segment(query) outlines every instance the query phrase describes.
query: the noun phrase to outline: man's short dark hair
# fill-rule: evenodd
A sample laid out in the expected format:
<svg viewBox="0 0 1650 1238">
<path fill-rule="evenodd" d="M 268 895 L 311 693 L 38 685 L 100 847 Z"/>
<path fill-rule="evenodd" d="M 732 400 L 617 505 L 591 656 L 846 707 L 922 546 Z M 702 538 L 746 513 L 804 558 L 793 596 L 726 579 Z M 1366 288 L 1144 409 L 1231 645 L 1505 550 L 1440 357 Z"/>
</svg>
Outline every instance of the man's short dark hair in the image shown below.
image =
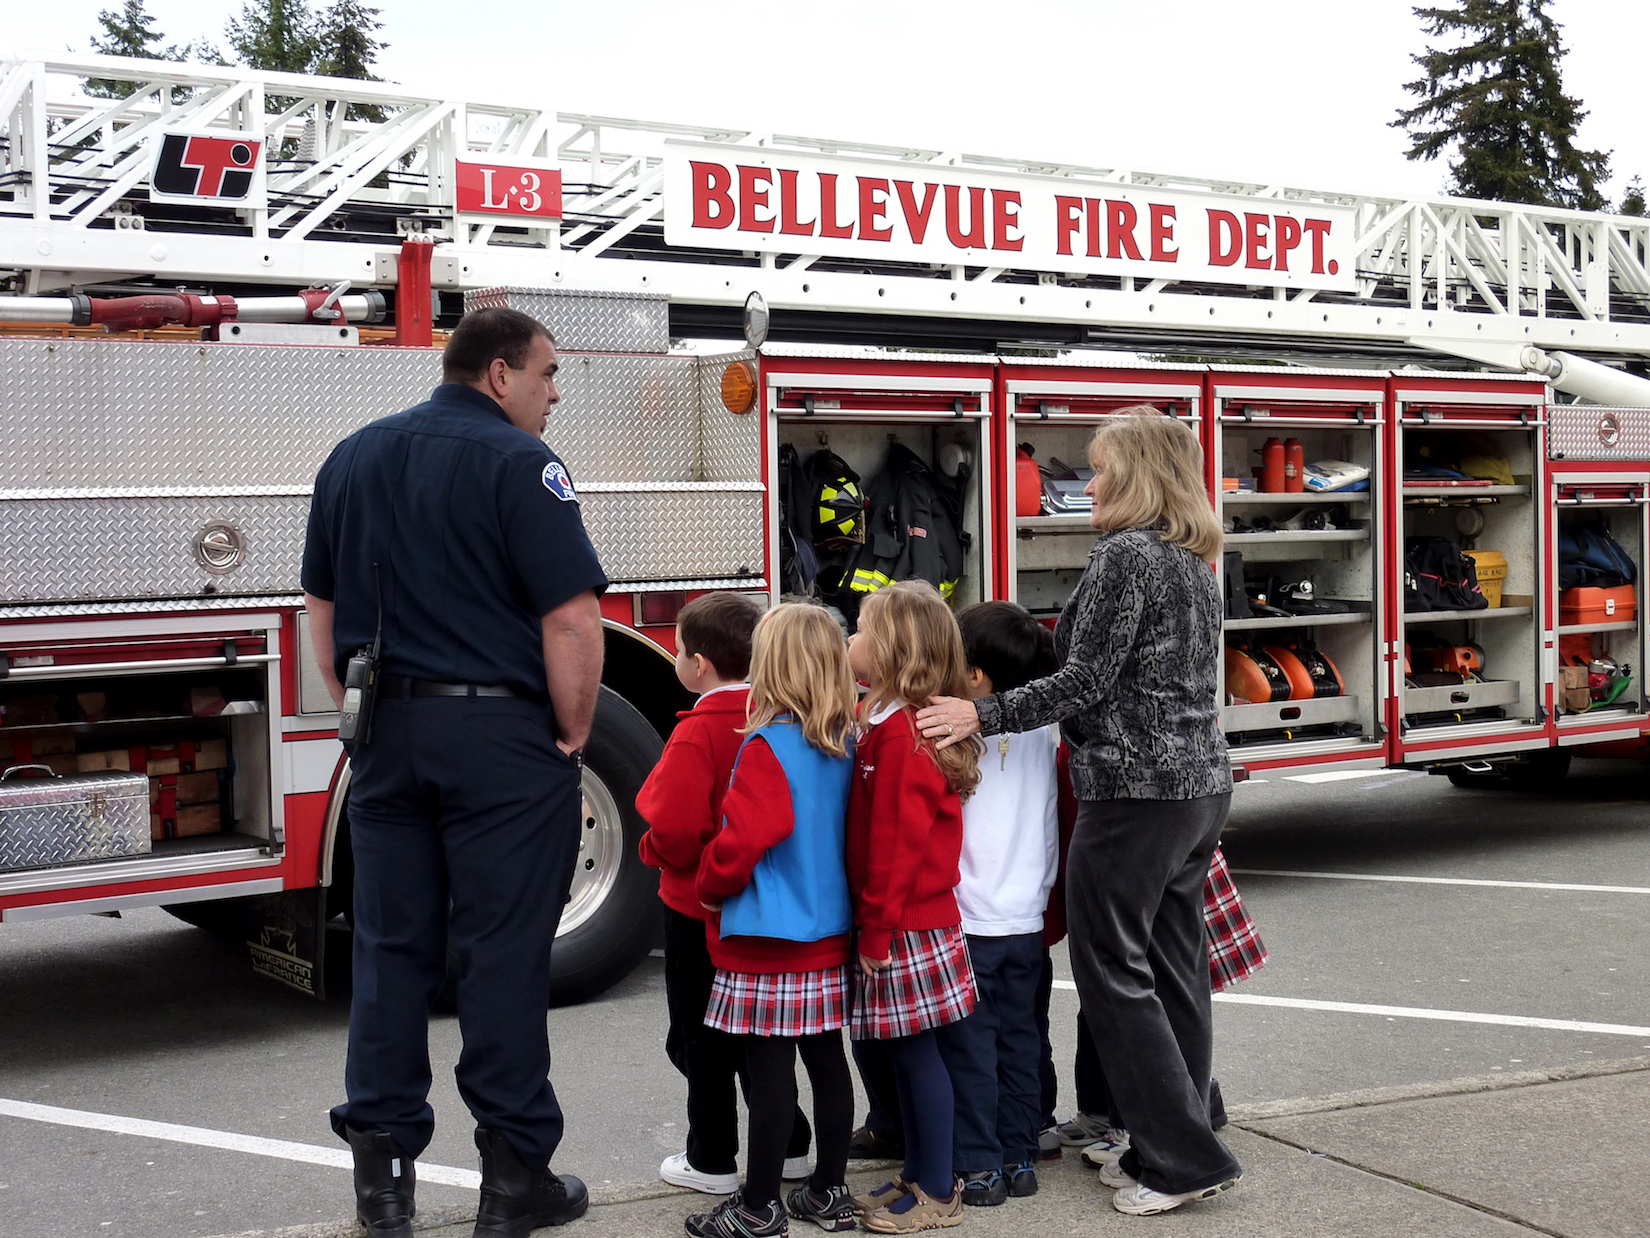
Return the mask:
<svg viewBox="0 0 1650 1238">
<path fill-rule="evenodd" d="M 450 336 L 443 351 L 443 382 L 473 384 L 482 382 L 494 359 L 502 359 L 513 370 L 523 369 L 534 338 L 542 337 L 554 344 L 554 336 L 544 324 L 521 311 L 505 307 L 487 307 L 465 314 Z"/>
<path fill-rule="evenodd" d="M 994 692 L 1011 690 L 1053 673 L 1058 668 L 1051 631 L 1021 606 L 1007 601 L 989 601 L 968 606 L 957 614 L 969 666 L 978 668 L 990 679 Z"/>
<path fill-rule="evenodd" d="M 714 666 L 720 678 L 743 681 L 749 674 L 754 629 L 763 612 L 758 603 L 747 595 L 730 592 L 716 592 L 704 595 L 687 604 L 678 615 L 683 651 L 690 656 L 697 654 L 704 657 Z"/>
</svg>

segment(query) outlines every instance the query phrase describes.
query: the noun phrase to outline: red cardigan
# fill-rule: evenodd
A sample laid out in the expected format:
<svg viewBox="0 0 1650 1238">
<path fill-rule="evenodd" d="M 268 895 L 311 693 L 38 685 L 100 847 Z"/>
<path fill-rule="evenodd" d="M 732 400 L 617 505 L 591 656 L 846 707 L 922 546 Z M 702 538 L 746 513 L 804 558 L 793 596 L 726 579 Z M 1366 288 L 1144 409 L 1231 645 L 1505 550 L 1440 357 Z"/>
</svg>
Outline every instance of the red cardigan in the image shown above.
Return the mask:
<svg viewBox="0 0 1650 1238">
<path fill-rule="evenodd" d="M 855 906 L 855 923 L 861 927 L 859 951 L 872 960 L 889 957 L 893 931 L 957 927 L 962 921 L 953 891 L 958 883 L 963 830 L 960 796 L 949 788 L 928 742 L 919 740 L 911 710 L 899 708 L 860 737 L 849 803 L 847 826 L 848 879 Z"/>
<path fill-rule="evenodd" d="M 696 884 L 701 901 L 716 904 L 739 893 L 749 885 L 757 863 L 768 850 L 788 838 L 795 826 L 791 789 L 781 765 L 765 741 L 759 738 L 747 745 L 723 804 L 724 825 L 705 848 Z M 733 972 L 766 974 L 815 971 L 844 964 L 849 956 L 847 933 L 811 942 L 745 936 L 721 937 L 719 930 L 720 912 L 709 915 L 706 937 L 710 957 L 718 968 Z"/>
<path fill-rule="evenodd" d="M 644 864 L 661 869 L 659 895 L 668 907 L 680 913 L 703 921 L 707 914 L 697 895 L 695 884 L 703 849 L 720 827 L 724 797 L 743 736 L 749 688 L 746 684 L 703 695 L 692 710 L 679 713 L 679 720 L 658 762 L 635 799 L 637 811 L 652 826 L 639 842 L 639 853 Z"/>
</svg>

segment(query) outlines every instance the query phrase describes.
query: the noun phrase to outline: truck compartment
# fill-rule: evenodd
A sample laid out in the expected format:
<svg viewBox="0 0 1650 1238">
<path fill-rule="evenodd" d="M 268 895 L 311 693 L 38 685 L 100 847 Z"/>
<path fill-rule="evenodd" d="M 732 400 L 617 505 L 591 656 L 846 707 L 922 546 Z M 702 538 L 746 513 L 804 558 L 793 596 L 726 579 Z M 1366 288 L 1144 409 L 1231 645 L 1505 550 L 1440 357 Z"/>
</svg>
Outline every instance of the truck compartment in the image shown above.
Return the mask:
<svg viewBox="0 0 1650 1238">
<path fill-rule="evenodd" d="M 1625 476 L 1619 480 L 1560 482 L 1556 490 L 1555 602 L 1557 621 L 1555 704 L 1561 727 L 1641 715 L 1646 711 L 1643 673 L 1646 648 L 1644 610 L 1647 482 Z"/>
</svg>

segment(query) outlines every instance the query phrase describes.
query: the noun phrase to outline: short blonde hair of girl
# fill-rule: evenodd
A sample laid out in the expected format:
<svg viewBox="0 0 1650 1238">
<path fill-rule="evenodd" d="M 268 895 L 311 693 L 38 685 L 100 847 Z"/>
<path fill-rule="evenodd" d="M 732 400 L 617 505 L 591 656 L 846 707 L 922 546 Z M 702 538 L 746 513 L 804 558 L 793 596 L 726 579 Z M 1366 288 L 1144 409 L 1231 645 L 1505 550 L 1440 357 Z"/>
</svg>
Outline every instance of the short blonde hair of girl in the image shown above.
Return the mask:
<svg viewBox="0 0 1650 1238">
<path fill-rule="evenodd" d="M 841 628 L 823 607 L 802 603 L 783 603 L 768 611 L 756 627 L 752 645 L 746 735 L 766 725 L 782 714 L 789 714 L 800 724 L 809 745 L 836 758 L 847 755 L 847 739 L 853 727 L 857 693 Z"/>
<path fill-rule="evenodd" d="M 882 588 L 860 605 L 859 632 L 868 645 L 873 685 L 861 708 L 864 718 L 893 703 L 911 712 L 926 707 L 933 696 L 969 697 L 968 663 L 962 636 L 952 611 L 935 588 L 926 581 L 908 579 Z M 926 749 L 944 774 L 949 788 L 967 800 L 979 782 L 980 742 L 974 739 L 938 750 L 918 733 L 918 749 Z"/>
<path fill-rule="evenodd" d="M 1089 463 L 1097 472 L 1094 525 L 1100 531 L 1166 525 L 1164 539 L 1179 544 L 1206 561 L 1213 562 L 1221 552 L 1224 533 L 1209 500 L 1202 473 L 1203 454 L 1195 433 L 1186 425 L 1146 404 L 1124 408 L 1097 426 L 1088 446 Z"/>
</svg>

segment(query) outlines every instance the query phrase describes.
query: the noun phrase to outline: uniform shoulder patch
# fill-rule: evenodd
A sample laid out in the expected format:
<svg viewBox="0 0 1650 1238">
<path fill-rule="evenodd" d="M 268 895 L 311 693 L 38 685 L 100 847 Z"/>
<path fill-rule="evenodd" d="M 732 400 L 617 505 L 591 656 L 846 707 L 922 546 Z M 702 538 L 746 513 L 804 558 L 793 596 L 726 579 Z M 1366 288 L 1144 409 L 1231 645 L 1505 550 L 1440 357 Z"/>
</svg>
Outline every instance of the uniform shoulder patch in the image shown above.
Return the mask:
<svg viewBox="0 0 1650 1238">
<path fill-rule="evenodd" d="M 560 500 L 578 502 L 578 497 L 567 471 L 561 462 L 553 460 L 545 465 L 541 476 L 544 487 Z"/>
</svg>

